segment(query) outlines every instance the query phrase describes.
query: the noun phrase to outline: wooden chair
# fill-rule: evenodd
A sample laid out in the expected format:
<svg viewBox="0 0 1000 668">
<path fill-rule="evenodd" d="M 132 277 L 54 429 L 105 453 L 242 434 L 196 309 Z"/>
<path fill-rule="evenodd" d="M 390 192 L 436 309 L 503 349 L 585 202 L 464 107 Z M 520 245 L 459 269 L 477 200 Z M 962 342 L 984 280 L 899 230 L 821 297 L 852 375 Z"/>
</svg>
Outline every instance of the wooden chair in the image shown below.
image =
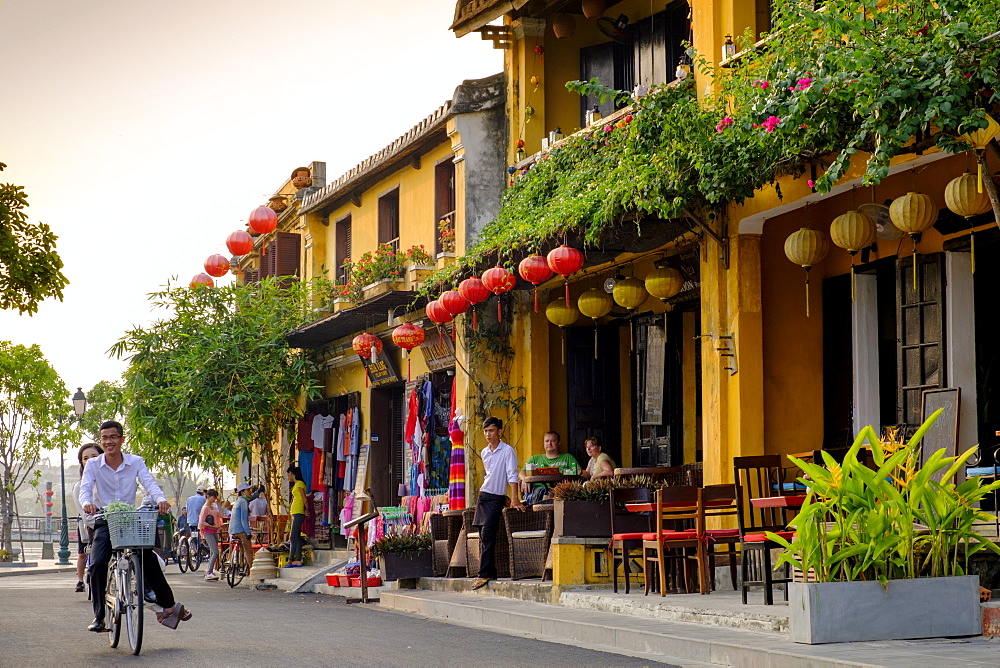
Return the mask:
<svg viewBox="0 0 1000 668">
<path fill-rule="evenodd" d="M 705 519 L 700 488 L 684 486 L 658 488 L 655 495 L 656 515 L 653 532 L 644 534 L 642 543 L 645 584 L 645 594 L 649 593 L 653 576 L 649 565 L 655 562 L 661 596 L 665 596 L 667 589 L 667 561 L 678 562 L 683 573 L 684 589 L 688 591 L 689 576 L 688 571 L 689 558 L 686 551 L 694 549 L 698 571 L 698 589 L 701 594 L 708 594 L 710 590 L 707 574 L 707 559 L 704 539 Z M 678 522 L 694 528 L 676 529 Z"/>
<path fill-rule="evenodd" d="M 638 513 L 627 511 L 625 503 L 649 503 L 653 501 L 653 492 L 645 488 L 622 488 L 610 490 L 610 522 L 612 537 L 609 545 L 612 561 L 613 591 L 618 593 L 617 571 L 620 563 L 623 568 L 626 594 L 630 593 L 631 553 L 642 550 L 643 534 L 653 532 L 652 521 L 654 513 Z M 645 531 L 627 531 L 638 527 L 634 526 L 637 521 L 645 521 Z"/>
<path fill-rule="evenodd" d="M 545 569 L 545 564 L 551 542 L 554 524 L 554 512 L 544 510 L 523 511 L 507 507 L 503 512 L 509 553 L 510 578 L 514 580 L 531 577 L 543 578 Z"/>
<path fill-rule="evenodd" d="M 614 477 L 619 477 L 629 475 L 640 475 L 649 476 L 655 481 L 662 481 L 671 486 L 686 485 L 689 475 L 683 466 L 676 467 L 649 467 L 627 468 L 616 468 L 614 471 Z"/>
<path fill-rule="evenodd" d="M 788 600 L 787 583 L 791 582 L 790 569 L 786 563 L 784 567 L 784 577 L 774 578 L 771 560 L 771 550 L 782 546 L 765 538 L 765 530 L 790 539 L 795 534 L 785 530 L 787 525 L 786 508 L 754 508 L 748 499 L 782 495 L 773 493 L 774 482 L 783 480 L 782 459 L 780 455 L 734 457 L 734 478 L 736 485 L 741 552 L 741 579 L 742 601 L 746 605 L 749 586 L 764 586 L 764 604 L 773 605 L 773 585 L 784 583 L 784 599 Z"/>
<path fill-rule="evenodd" d="M 716 548 L 721 546 L 726 548 L 725 553 L 728 557 L 730 575 L 734 592 L 738 587 L 736 546 L 741 543 L 740 532 L 738 528 L 723 529 L 706 529 L 704 533 L 708 540 L 707 551 L 710 581 L 714 589 L 715 559 L 718 552 Z M 738 496 L 736 484 L 722 484 L 704 487 L 702 496 L 706 525 L 709 518 L 727 517 L 738 522 L 737 500 Z"/>
</svg>

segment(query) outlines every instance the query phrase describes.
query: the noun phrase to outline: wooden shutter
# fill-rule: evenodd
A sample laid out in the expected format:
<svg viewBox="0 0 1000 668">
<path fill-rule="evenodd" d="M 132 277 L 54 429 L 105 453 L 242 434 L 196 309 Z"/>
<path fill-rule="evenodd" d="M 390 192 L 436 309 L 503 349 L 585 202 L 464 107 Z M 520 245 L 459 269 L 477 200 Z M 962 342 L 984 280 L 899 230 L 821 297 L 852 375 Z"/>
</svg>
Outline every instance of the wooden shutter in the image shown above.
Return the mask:
<svg viewBox="0 0 1000 668">
<path fill-rule="evenodd" d="M 397 252 L 399 248 L 399 228 L 400 224 L 399 197 L 399 189 L 398 188 L 379 198 L 378 207 L 378 244 L 392 244 Z"/>
<path fill-rule="evenodd" d="M 678 64 L 684 51 L 683 44 L 689 37 L 690 32 L 689 9 L 686 2 L 674 2 L 662 11 L 629 27 L 629 32 L 633 35 L 632 69 L 636 81 L 648 85 L 660 84 L 672 81 Z"/>
<path fill-rule="evenodd" d="M 602 84 L 621 90 L 631 90 L 634 85 L 632 67 L 632 54 L 631 47 L 613 42 L 610 42 L 580 49 L 581 79 L 586 81 L 594 77 L 598 78 Z M 583 96 L 581 100 L 581 127 L 585 127 L 585 113 L 597 105 L 603 115 L 608 115 L 616 109 L 615 101 L 608 99 L 602 104 L 598 98 Z"/>
<path fill-rule="evenodd" d="M 335 233 L 335 279 L 342 283 L 346 283 L 348 278 L 343 267 L 344 261 L 352 257 L 352 220 L 350 215 L 336 222 Z"/>
<path fill-rule="evenodd" d="M 916 255 L 897 261 L 896 291 L 897 307 L 897 422 L 912 428 L 919 426 L 921 419 L 921 403 L 923 390 L 945 387 L 944 340 L 944 253 L 927 255 Z M 913 257 L 917 257 L 917 272 L 916 289 L 914 289 Z"/>
<path fill-rule="evenodd" d="M 247 284 L 258 283 L 260 279 L 260 273 L 259 269 L 247 268 L 243 273 L 243 284 L 246 285 Z"/>
<path fill-rule="evenodd" d="M 277 232 L 273 242 L 275 251 L 272 257 L 273 276 L 298 276 L 300 267 L 301 236 L 296 233 Z"/>
<path fill-rule="evenodd" d="M 683 430 L 681 356 L 681 329 L 679 318 L 670 313 L 665 320 L 663 315 L 635 318 L 634 325 L 635 385 L 633 406 L 638 466 L 677 466 L 683 464 Z"/>
</svg>

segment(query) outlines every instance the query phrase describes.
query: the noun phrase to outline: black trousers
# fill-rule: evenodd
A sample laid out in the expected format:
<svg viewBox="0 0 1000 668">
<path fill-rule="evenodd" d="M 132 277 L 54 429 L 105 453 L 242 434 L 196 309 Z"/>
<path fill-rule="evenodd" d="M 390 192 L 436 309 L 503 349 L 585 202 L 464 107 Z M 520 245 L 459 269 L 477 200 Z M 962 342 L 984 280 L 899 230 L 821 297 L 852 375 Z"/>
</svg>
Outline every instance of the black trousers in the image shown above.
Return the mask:
<svg viewBox="0 0 1000 668">
<path fill-rule="evenodd" d="M 498 576 L 495 557 L 498 529 L 502 518 L 502 513 L 506 505 L 507 497 L 484 492 L 479 492 L 473 525 L 480 528 L 480 569 L 478 574 L 480 578 L 494 579 Z"/>
<path fill-rule="evenodd" d="M 112 555 L 112 551 L 108 527 L 106 521 L 98 521 L 95 525 L 90 567 L 93 608 L 96 620 L 103 621 L 105 617 L 105 598 L 108 567 Z M 142 550 L 143 558 L 142 562 L 145 586 L 152 590 L 156 595 L 157 603 L 165 608 L 173 607 L 175 603 L 172 591 L 168 584 L 155 555 L 151 549 Z"/>
<path fill-rule="evenodd" d="M 303 541 L 301 537 L 301 528 L 305 518 L 305 514 L 292 514 L 292 523 L 290 531 L 290 551 L 288 561 L 301 561 L 302 557 L 302 553 Z"/>
</svg>

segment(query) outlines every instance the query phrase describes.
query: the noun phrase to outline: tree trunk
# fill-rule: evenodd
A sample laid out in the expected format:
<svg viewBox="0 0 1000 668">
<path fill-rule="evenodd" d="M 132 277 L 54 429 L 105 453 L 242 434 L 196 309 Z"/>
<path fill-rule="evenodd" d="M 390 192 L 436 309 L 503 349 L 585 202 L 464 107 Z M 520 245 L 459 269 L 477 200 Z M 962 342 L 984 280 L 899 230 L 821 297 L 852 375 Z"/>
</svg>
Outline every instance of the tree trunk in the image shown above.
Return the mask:
<svg viewBox="0 0 1000 668">
<path fill-rule="evenodd" d="M 0 549 L 4 549 L 9 552 L 12 548 L 12 520 L 13 510 L 12 499 L 13 493 L 5 488 L 0 488 L 0 527 L 3 527 L 0 531 Z"/>
</svg>

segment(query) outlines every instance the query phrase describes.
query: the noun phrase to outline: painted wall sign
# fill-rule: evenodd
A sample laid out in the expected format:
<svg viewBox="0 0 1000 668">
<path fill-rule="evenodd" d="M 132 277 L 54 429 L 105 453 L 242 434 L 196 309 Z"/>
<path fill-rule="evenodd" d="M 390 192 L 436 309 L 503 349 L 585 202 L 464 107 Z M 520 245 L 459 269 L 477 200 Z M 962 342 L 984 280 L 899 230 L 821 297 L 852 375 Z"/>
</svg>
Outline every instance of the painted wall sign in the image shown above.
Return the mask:
<svg viewBox="0 0 1000 668">
<path fill-rule="evenodd" d="M 401 380 L 388 354 L 383 350 L 377 356 L 375 362 L 371 362 L 370 358 L 366 357 L 360 358 L 368 374 L 370 383 L 375 387 L 389 384 L 397 382 Z"/>
</svg>

